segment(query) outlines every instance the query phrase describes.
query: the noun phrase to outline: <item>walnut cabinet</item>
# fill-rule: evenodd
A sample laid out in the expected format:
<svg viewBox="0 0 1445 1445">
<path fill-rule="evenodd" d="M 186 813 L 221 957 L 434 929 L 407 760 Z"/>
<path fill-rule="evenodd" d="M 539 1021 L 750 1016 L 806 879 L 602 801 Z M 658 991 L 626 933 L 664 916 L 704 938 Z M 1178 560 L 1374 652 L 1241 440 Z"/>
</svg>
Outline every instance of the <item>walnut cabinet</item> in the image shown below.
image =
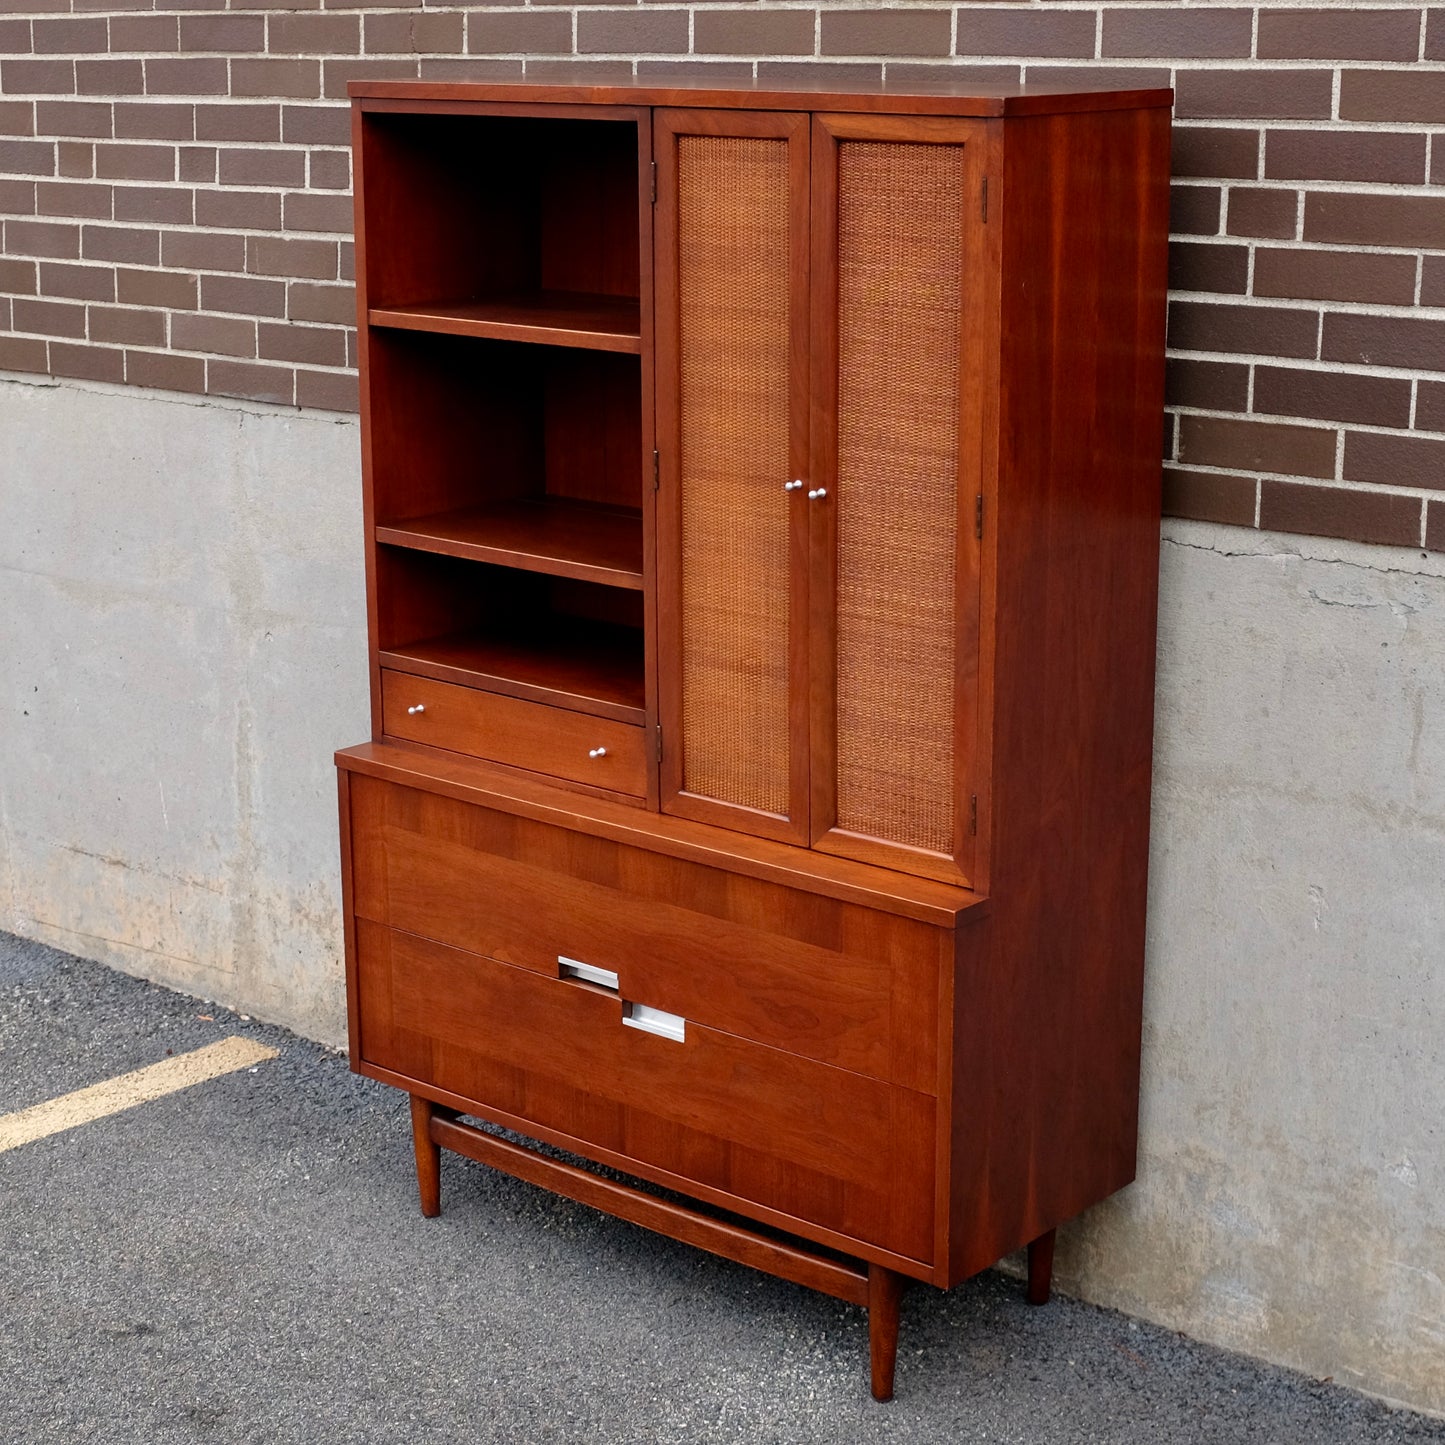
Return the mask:
<svg viewBox="0 0 1445 1445">
<path fill-rule="evenodd" d="M 1027 1244 L 1032 1299 L 1047 1298 L 1054 1229 L 1134 1176 L 1158 546 L 1169 92 L 837 92 L 361 82 L 352 86 L 373 741 L 339 754 L 352 1067 L 409 1093 L 423 1213 L 437 1213 L 444 1149 L 868 1308 L 874 1396 L 891 1395 L 902 1284 L 949 1286 Z"/>
</svg>

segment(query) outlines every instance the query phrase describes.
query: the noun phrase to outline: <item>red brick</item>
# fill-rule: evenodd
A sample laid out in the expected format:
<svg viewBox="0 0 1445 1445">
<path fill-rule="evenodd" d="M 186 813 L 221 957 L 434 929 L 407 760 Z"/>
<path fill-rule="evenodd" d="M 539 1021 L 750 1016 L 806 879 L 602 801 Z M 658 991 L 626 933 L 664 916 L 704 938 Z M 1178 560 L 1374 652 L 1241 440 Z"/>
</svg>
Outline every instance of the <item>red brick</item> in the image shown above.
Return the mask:
<svg viewBox="0 0 1445 1445">
<path fill-rule="evenodd" d="M 1424 437 L 1401 432 L 1388 433 L 1351 431 L 1346 433 L 1343 472 L 1347 479 L 1384 485 L 1413 487 L 1445 491 L 1445 439 Z"/>
<path fill-rule="evenodd" d="M 1212 292 L 1243 295 L 1248 288 L 1249 252 L 1246 246 L 1203 242 L 1176 241 L 1169 247 L 1169 284 L 1172 291 Z"/>
<path fill-rule="evenodd" d="M 1016 63 L 995 62 L 974 64 L 946 61 L 938 63 L 920 62 L 894 62 L 888 68 L 890 84 L 896 83 L 901 87 L 915 86 L 930 87 L 938 85 L 1019 85 L 1022 77 L 1022 67 Z M 748 86 L 752 83 L 748 76 L 724 83 Z"/>
<path fill-rule="evenodd" d="M 4 257 L 0 257 L 0 291 L 12 295 L 35 295 L 38 289 L 37 282 L 37 264 L 33 261 Z"/>
<path fill-rule="evenodd" d="M 1445 433 L 1445 381 L 1434 381 L 1421 378 L 1417 383 L 1417 393 L 1415 417 L 1415 426 L 1418 430 Z"/>
<path fill-rule="evenodd" d="M 8 101 L 0 100 L 0 136 L 33 136 L 35 132 L 34 115 L 34 103 L 30 101 Z"/>
<path fill-rule="evenodd" d="M 407 54 L 454 54 L 464 48 L 464 16 L 458 13 L 424 14 L 368 14 L 364 23 L 365 47 L 368 54 L 402 53 Z"/>
<path fill-rule="evenodd" d="M 154 57 L 145 59 L 146 89 L 149 94 L 160 96 L 190 96 L 225 95 L 228 89 L 228 63 L 224 58 L 194 57 Z"/>
<path fill-rule="evenodd" d="M 207 391 L 212 394 L 233 396 L 288 405 L 294 404 L 295 378 L 293 369 L 283 367 L 212 360 L 207 363 Z"/>
<path fill-rule="evenodd" d="M 321 56 L 358 53 L 360 49 L 361 26 L 359 16 L 340 14 L 272 14 L 268 19 L 268 49 L 272 55 L 301 54 Z"/>
<path fill-rule="evenodd" d="M 227 149 L 219 151 L 218 175 L 221 185 L 244 186 L 304 187 L 306 177 L 306 158 L 305 151 L 267 148 Z"/>
<path fill-rule="evenodd" d="M 194 109 L 191 105 L 165 102 L 149 101 L 141 104 L 118 102 L 114 108 L 115 136 L 119 139 L 149 139 L 186 141 L 194 139 Z"/>
<path fill-rule="evenodd" d="M 338 279 L 344 282 L 355 283 L 355 246 L 354 241 L 347 240 L 339 242 L 338 249 Z"/>
<path fill-rule="evenodd" d="M 322 95 L 329 99 L 346 99 L 347 85 L 351 79 L 371 78 L 378 79 L 411 79 L 417 76 L 418 61 L 413 57 L 408 59 L 364 59 L 349 58 L 322 61 Z"/>
<path fill-rule="evenodd" d="M 562 53 L 570 51 L 572 46 L 572 20 L 570 14 L 558 11 L 506 12 L 495 14 L 473 11 L 468 18 L 467 45 L 468 52 L 497 54 L 520 53 Z M 808 50 L 811 54 L 811 16 L 809 16 L 810 36 Z"/>
<path fill-rule="evenodd" d="M 959 12 L 955 52 L 962 56 L 1011 56 L 1065 58 L 1093 57 L 1095 48 L 1095 14 L 1091 11 L 1056 11 L 1047 13 L 1021 10 L 966 9 Z M 829 14 L 823 11 L 824 52 L 828 52 Z M 865 54 L 889 53 L 867 48 L 851 52 Z M 878 12 L 860 12 L 864 29 L 869 15 Z M 911 53 L 929 54 L 938 52 L 928 49 Z"/>
<path fill-rule="evenodd" d="M 182 15 L 179 26 L 179 48 L 188 52 L 213 53 L 262 53 L 266 47 L 266 20 L 265 16 L 242 14 Z"/>
<path fill-rule="evenodd" d="M 330 232 L 350 236 L 353 228 L 353 212 L 351 198 L 346 195 L 320 195 L 301 192 L 287 195 L 284 202 L 284 227 L 287 231 Z"/>
<path fill-rule="evenodd" d="M 154 145 L 120 143 L 97 146 L 95 153 L 95 175 L 103 179 L 142 180 L 175 180 L 176 152 L 173 147 Z"/>
<path fill-rule="evenodd" d="M 27 298 L 16 298 L 13 302 L 13 322 L 15 330 L 60 337 L 81 338 L 85 337 L 85 307 L 81 305 Z"/>
<path fill-rule="evenodd" d="M 244 359 L 256 357 L 256 324 L 254 320 L 195 313 L 178 313 L 171 319 L 171 346 L 178 350 L 228 355 Z"/>
<path fill-rule="evenodd" d="M 1239 117 L 1251 119 L 1326 119 L 1333 113 L 1333 73 L 1326 70 L 1217 70 L 1179 71 L 1176 81 L 1176 114 L 1180 117 Z"/>
<path fill-rule="evenodd" d="M 164 347 L 166 343 L 166 329 L 164 313 L 152 310 L 91 305 L 88 309 L 89 336 L 94 341 L 115 345 L 150 346 Z"/>
<path fill-rule="evenodd" d="M 120 52 L 146 54 L 154 54 L 178 50 L 178 17 L 167 15 L 146 15 L 112 16 L 109 25 L 109 47 L 112 53 Z"/>
<path fill-rule="evenodd" d="M 1249 368 L 1246 364 L 1181 357 L 1169 358 L 1166 367 L 1166 403 L 1171 406 L 1221 411 L 1244 412 L 1248 406 L 1249 386 Z"/>
<path fill-rule="evenodd" d="M 1254 179 L 1258 176 L 1260 132 L 1256 130 L 1215 127 L 1177 126 L 1172 131 L 1172 173 L 1175 177 L 1226 178 Z"/>
<path fill-rule="evenodd" d="M 1228 192 L 1226 232 L 1231 235 L 1264 238 L 1291 239 L 1295 236 L 1298 208 L 1298 193 L 1292 190 L 1235 186 Z"/>
<path fill-rule="evenodd" d="M 15 371 L 42 373 L 48 372 L 48 347 L 46 341 L 33 338 L 0 335 L 0 369 Z"/>
<path fill-rule="evenodd" d="M 1318 477 L 1331 477 L 1335 470 L 1336 430 L 1237 418 L 1185 415 L 1180 418 L 1179 460 L 1200 465 Z"/>
<path fill-rule="evenodd" d="M 282 205 L 279 193 L 216 188 L 196 190 L 196 224 L 212 228 L 235 228 L 280 230 L 282 215 Z"/>
<path fill-rule="evenodd" d="M 77 93 L 82 95 L 105 96 L 138 95 L 144 93 L 144 74 L 142 61 L 138 59 L 77 60 L 75 69 Z"/>
<path fill-rule="evenodd" d="M 293 323 L 277 324 L 263 322 L 258 325 L 258 355 L 263 359 L 286 361 L 312 366 L 344 366 L 346 362 L 346 339 L 344 331 L 336 328 L 298 325 Z"/>
<path fill-rule="evenodd" d="M 168 271 L 149 271 L 122 267 L 117 270 L 117 301 L 123 304 L 185 310 L 195 309 L 198 284 L 194 276 Z"/>
<path fill-rule="evenodd" d="M 7 219 L 4 226 L 4 250 L 13 254 L 76 260 L 80 254 L 80 230 L 77 226 L 55 222 Z"/>
<path fill-rule="evenodd" d="M 19 175 L 42 176 L 53 176 L 56 171 L 56 150 L 53 142 L 34 140 L 0 140 L 0 170 Z"/>
<path fill-rule="evenodd" d="M 93 179 L 95 175 L 95 146 L 87 142 L 59 141 L 56 146 L 58 175 L 64 178 L 79 179 Z"/>
<path fill-rule="evenodd" d="M 286 313 L 286 286 L 284 282 L 237 275 L 208 275 L 201 277 L 200 305 L 203 309 L 212 312 L 226 312 L 255 317 L 283 317 Z"/>
<path fill-rule="evenodd" d="M 207 229 L 197 232 L 171 232 L 164 235 L 162 241 L 162 261 L 165 266 L 202 271 L 241 271 L 245 270 L 246 236 Z"/>
<path fill-rule="evenodd" d="M 329 372 L 298 369 L 296 375 L 296 406 L 343 412 L 355 412 L 359 410 L 358 382 L 354 372 Z"/>
<path fill-rule="evenodd" d="M 1419 49 L 1420 11 L 1350 5 L 1328 9 L 1299 10 L 1293 9 L 1261 10 L 1258 17 L 1257 56 L 1261 59 L 1320 60 L 1415 60 Z"/>
<path fill-rule="evenodd" d="M 44 262 L 39 265 L 40 293 L 49 297 L 98 301 L 113 301 L 115 296 L 115 273 L 112 267 L 68 264 L 61 262 Z"/>
<path fill-rule="evenodd" d="M 284 105 L 281 109 L 284 141 L 288 144 L 345 146 L 350 144 L 350 112 L 346 106 L 330 104 L 313 106 Z"/>
<path fill-rule="evenodd" d="M 349 325 L 356 321 L 356 300 L 354 287 L 345 285 L 325 285 L 294 281 L 288 288 L 288 304 L 286 315 L 294 321 Z"/>
<path fill-rule="evenodd" d="M 184 182 L 209 186 L 216 184 L 217 166 L 217 150 L 213 147 L 181 147 L 178 152 L 178 179 Z"/>
<path fill-rule="evenodd" d="M 351 184 L 350 153 L 346 152 L 312 150 L 309 155 L 308 185 L 313 188 L 343 190 L 349 190 Z"/>
<path fill-rule="evenodd" d="M 69 137 L 109 138 L 113 132 L 112 107 L 104 102 L 43 100 L 36 103 L 36 127 L 39 134 Z"/>
<path fill-rule="evenodd" d="M 196 105 L 194 139 L 201 141 L 273 142 L 280 140 L 280 107 L 275 104 L 231 103 Z"/>
<path fill-rule="evenodd" d="M 1257 487 L 1256 479 L 1232 474 L 1211 473 L 1168 466 L 1164 472 L 1163 495 L 1163 512 L 1169 516 L 1250 527 L 1254 524 Z"/>
<path fill-rule="evenodd" d="M 94 219 L 112 219 L 112 189 L 109 185 L 91 184 L 79 182 L 41 182 L 37 183 L 36 205 L 38 213 L 44 215 Z"/>
<path fill-rule="evenodd" d="M 1103 19 L 1102 54 L 1107 57 L 1175 58 L 1248 58 L 1251 52 L 1253 19 L 1249 9 L 1216 9 L 1211 6 L 1192 11 L 1175 6 L 1155 9 L 1105 9 Z M 960 35 L 964 25 L 960 18 Z"/>
<path fill-rule="evenodd" d="M 755 9 L 725 9 L 695 11 L 693 49 L 698 54 L 761 55 L 812 54 L 814 46 L 814 12 L 797 10 L 762 11 Z M 474 30 L 479 18 L 474 12 L 471 20 Z M 570 48 L 570 43 L 549 48 L 561 49 Z M 560 14 L 547 18 L 564 19 Z"/>
<path fill-rule="evenodd" d="M 1436 255 L 1422 257 L 1423 269 L 1421 283 L 1420 304 L 1424 306 L 1445 307 L 1445 257 Z"/>
<path fill-rule="evenodd" d="M 1306 240 L 1411 248 L 1445 249 L 1445 196 L 1345 193 L 1309 193 L 1305 199 L 1304 236 Z M 1445 76 L 1440 83 L 1445 91 Z"/>
<path fill-rule="evenodd" d="M 1324 318 L 1322 358 L 1353 364 L 1390 366 L 1414 370 L 1445 371 L 1445 320 L 1392 316 L 1376 316 L 1358 313 L 1342 314 L 1327 313 Z"/>
<path fill-rule="evenodd" d="M 821 16 L 820 44 L 823 55 L 883 56 L 887 57 L 945 55 L 950 53 L 950 27 L 948 11 L 932 9 L 905 10 L 824 10 Z M 960 47 L 968 50 L 971 44 L 965 37 L 965 24 L 972 16 L 960 15 L 959 19 Z"/>
<path fill-rule="evenodd" d="M 1420 183 L 1426 178 L 1426 138 L 1423 134 L 1353 131 L 1270 130 L 1266 142 L 1265 176 L 1272 179 L 1329 180 Z"/>
<path fill-rule="evenodd" d="M 428 81 L 466 81 L 474 83 L 495 82 L 520 82 L 523 78 L 523 63 L 521 59 L 481 58 L 473 56 L 449 57 L 436 57 L 422 56 L 417 61 L 418 78 Z M 642 81 L 647 66 L 661 62 L 638 61 L 638 78 Z M 751 67 L 748 67 L 748 83 L 751 84 Z"/>
<path fill-rule="evenodd" d="M 1436 6 L 1432 6 L 1429 11 L 1426 41 L 1424 48 L 1424 58 L 1428 60 L 1445 60 L 1445 11 Z"/>
<path fill-rule="evenodd" d="M 1315 311 L 1232 304 L 1212 304 L 1201 302 L 1173 301 L 1169 309 L 1169 344 L 1174 349 L 1279 356 L 1307 359 L 1315 357 L 1318 320 Z"/>
<path fill-rule="evenodd" d="M 36 185 L 34 181 L 11 178 L 0 176 L 0 213 L 19 217 L 30 216 L 35 213 L 36 199 Z"/>
<path fill-rule="evenodd" d="M 16 18 L 6 19 L 0 18 L 0 54 L 28 55 L 33 52 L 33 44 L 31 32 L 31 21 L 27 18 Z"/>
<path fill-rule="evenodd" d="M 1425 533 L 1425 546 L 1428 550 L 1445 552 L 1445 504 L 1431 500 L 1427 507 L 1427 517 Z"/>
<path fill-rule="evenodd" d="M 623 60 L 585 58 L 553 58 L 527 61 L 527 79 L 548 83 L 574 83 L 603 85 L 631 83 L 632 74 L 631 64 Z M 881 66 L 861 67 L 881 79 Z M 338 74 L 336 94 L 344 93 L 344 87 Z M 772 77 L 759 77 L 764 80 Z"/>
<path fill-rule="evenodd" d="M 253 236 L 248 239 L 248 271 L 257 274 L 321 280 L 336 278 L 338 269 L 338 256 L 336 242 L 322 240 Z"/>
<path fill-rule="evenodd" d="M 24 94 L 41 95 L 56 95 L 75 94 L 74 62 L 69 60 L 35 60 L 15 59 L 0 62 L 0 91 L 11 96 Z"/>
<path fill-rule="evenodd" d="M 50 349 L 50 371 L 56 376 L 117 383 L 124 381 L 124 366 L 123 351 L 113 348 L 52 342 Z"/>
<path fill-rule="evenodd" d="M 1257 413 L 1401 428 L 1410 425 L 1411 383 L 1405 379 L 1361 373 L 1328 372 L 1260 365 L 1256 367 L 1252 411 Z"/>
<path fill-rule="evenodd" d="M 176 355 L 168 352 L 159 352 L 127 350 L 125 354 L 126 364 L 126 380 L 129 384 L 156 389 L 200 394 L 205 392 L 205 363 L 203 359 Z"/>
<path fill-rule="evenodd" d="M 1343 488 L 1264 480 L 1261 484 L 1260 525 L 1263 529 L 1335 537 L 1358 541 L 1407 546 L 1418 546 L 1422 502 L 1417 498 Z"/>
<path fill-rule="evenodd" d="M 1213 235 L 1219 232 L 1222 209 L 1222 193 L 1220 188 L 1212 186 L 1188 186 L 1175 184 L 1170 190 L 1170 230 L 1172 235 Z"/>
<path fill-rule="evenodd" d="M 1414 300 L 1415 264 L 1414 256 L 1292 248 L 1258 248 L 1255 255 L 1254 294 L 1263 297 L 1330 300 L 1406 305 Z"/>
<path fill-rule="evenodd" d="M 114 218 L 118 221 L 133 221 L 188 225 L 194 223 L 194 195 L 189 188 L 178 186 L 167 187 L 126 186 L 114 188 Z"/>
<path fill-rule="evenodd" d="M 1426 123 L 1445 123 L 1445 85 L 1439 72 L 1420 70 L 1374 70 L 1346 70 L 1340 76 L 1340 118 L 1347 120 Z"/>
<path fill-rule="evenodd" d="M 37 18 L 32 22 L 33 48 L 37 55 L 66 55 L 71 56 L 106 52 L 108 45 L 107 20 L 103 17 L 90 18 L 59 17 L 55 18 Z"/>
<path fill-rule="evenodd" d="M 578 54 L 599 53 L 644 54 L 685 52 L 688 48 L 688 17 L 685 11 L 605 11 L 580 11 L 577 18 L 576 45 Z M 943 22 L 943 49 L 922 53 L 947 53 L 947 16 L 937 16 Z M 890 12 L 906 16 L 907 12 Z M 896 53 L 918 53 L 901 50 Z"/>
</svg>

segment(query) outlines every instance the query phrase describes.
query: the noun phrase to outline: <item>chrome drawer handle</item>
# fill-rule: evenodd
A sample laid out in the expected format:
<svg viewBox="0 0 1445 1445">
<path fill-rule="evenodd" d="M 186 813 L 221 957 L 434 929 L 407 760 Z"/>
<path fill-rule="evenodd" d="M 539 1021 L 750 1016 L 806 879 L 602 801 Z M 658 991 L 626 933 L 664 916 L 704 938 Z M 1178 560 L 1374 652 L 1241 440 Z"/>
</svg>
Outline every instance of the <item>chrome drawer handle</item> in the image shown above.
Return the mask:
<svg viewBox="0 0 1445 1445">
<path fill-rule="evenodd" d="M 622 1021 L 623 1025 L 678 1042 L 685 1042 L 686 1018 L 640 1003 L 624 1000 Z"/>
<path fill-rule="evenodd" d="M 419 715 L 425 712 L 425 704 L 416 704 L 407 708 L 408 715 Z"/>
<path fill-rule="evenodd" d="M 619 988 L 619 978 L 616 972 L 563 956 L 558 956 L 559 976 L 564 979 L 573 978 L 615 991 Z"/>
<path fill-rule="evenodd" d="M 595 760 L 607 756 L 607 751 L 606 747 L 599 747 L 589 750 L 588 757 Z"/>
</svg>

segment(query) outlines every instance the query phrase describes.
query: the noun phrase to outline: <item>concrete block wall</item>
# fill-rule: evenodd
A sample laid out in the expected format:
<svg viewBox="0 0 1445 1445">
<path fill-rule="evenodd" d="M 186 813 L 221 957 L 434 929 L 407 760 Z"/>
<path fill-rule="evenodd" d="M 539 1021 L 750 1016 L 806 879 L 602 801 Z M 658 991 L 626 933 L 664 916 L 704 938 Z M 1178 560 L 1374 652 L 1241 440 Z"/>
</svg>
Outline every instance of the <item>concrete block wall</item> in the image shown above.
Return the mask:
<svg viewBox="0 0 1445 1445">
<path fill-rule="evenodd" d="M 1059 1262 L 1065 1289 L 1414 1406 L 1445 1412 L 1445 1061 L 1439 1041 L 1445 991 L 1445 202 L 1445 6 L 1041 0 L 818 5 L 787 0 L 449 5 L 276 0 L 13 0 L 0 17 L 0 628 L 0 925 L 337 1042 L 343 1031 L 332 749 L 367 735 L 345 81 L 354 76 L 652 80 L 705 65 L 720 81 L 966 77 L 1175 85 L 1178 95 L 1164 549 L 1141 1175 L 1138 1184 L 1066 1232 Z"/>
</svg>

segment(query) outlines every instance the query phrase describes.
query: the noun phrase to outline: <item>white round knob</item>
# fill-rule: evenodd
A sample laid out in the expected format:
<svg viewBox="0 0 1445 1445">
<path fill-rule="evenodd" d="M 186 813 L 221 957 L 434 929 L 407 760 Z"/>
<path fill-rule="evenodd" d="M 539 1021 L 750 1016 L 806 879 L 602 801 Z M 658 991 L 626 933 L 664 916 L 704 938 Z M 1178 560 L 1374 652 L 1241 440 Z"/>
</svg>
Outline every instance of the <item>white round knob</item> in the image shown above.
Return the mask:
<svg viewBox="0 0 1445 1445">
<path fill-rule="evenodd" d="M 810 499 L 820 499 L 826 497 L 827 493 L 826 487 L 809 490 L 807 494 Z"/>
<path fill-rule="evenodd" d="M 793 480 L 784 484 L 784 491 L 791 492 L 801 489 L 804 485 L 803 480 Z"/>
<path fill-rule="evenodd" d="M 424 704 L 417 704 L 407 708 L 408 715 L 419 715 L 425 713 L 425 708 Z"/>
<path fill-rule="evenodd" d="M 589 758 L 594 759 L 598 759 L 607 756 L 607 749 L 604 747 L 600 747 L 589 750 Z"/>
</svg>

